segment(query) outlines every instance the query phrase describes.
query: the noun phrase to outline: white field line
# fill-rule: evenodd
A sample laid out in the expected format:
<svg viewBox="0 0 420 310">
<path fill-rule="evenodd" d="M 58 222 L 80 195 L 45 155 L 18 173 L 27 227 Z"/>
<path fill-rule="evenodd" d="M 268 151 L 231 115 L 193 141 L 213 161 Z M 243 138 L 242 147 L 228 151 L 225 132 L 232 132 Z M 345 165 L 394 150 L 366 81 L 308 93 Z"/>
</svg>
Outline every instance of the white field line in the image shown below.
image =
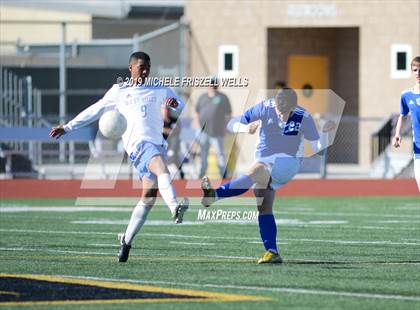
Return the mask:
<svg viewBox="0 0 420 310">
<path fill-rule="evenodd" d="M 14 252 L 18 251 L 29 252 L 45 252 L 65 254 L 74 254 L 93 255 L 112 256 L 116 256 L 118 252 L 101 252 L 79 251 L 57 250 L 44 249 L 38 248 L 28 248 L 18 247 L 14 248 L 0 247 L 0 251 L 9 251 Z M 256 257 L 231 256 L 213 255 L 188 255 L 188 257 L 199 258 L 216 258 L 231 259 L 252 260 L 256 260 Z M 153 256 L 163 256 L 167 257 L 169 255 L 165 254 L 153 253 Z M 145 256 L 145 253 L 137 254 L 133 253 L 129 256 Z M 180 256 L 181 259 L 184 256 Z"/>
<path fill-rule="evenodd" d="M 321 212 L 316 212 L 294 211 L 292 210 L 288 211 L 284 211 L 280 209 L 276 212 L 273 213 L 276 214 L 303 214 L 321 216 L 347 216 L 352 217 L 350 216 L 360 217 L 358 216 L 367 217 L 384 217 L 405 218 L 420 218 L 420 215 L 409 214 L 405 215 L 397 214 L 382 214 L 378 213 L 378 214 L 356 213 L 347 213 L 333 212 L 329 213 Z"/>
<path fill-rule="evenodd" d="M 401 207 L 397 207 L 396 209 L 401 210 L 415 210 L 420 211 L 420 207 L 417 203 L 417 205 L 412 204 L 414 205 L 406 205 Z"/>
<path fill-rule="evenodd" d="M 75 224 L 79 224 L 100 225 L 127 225 L 129 222 L 129 220 L 115 220 L 103 219 L 100 219 L 96 220 L 83 220 L 71 221 L 70 223 Z M 148 226 L 168 226 L 177 225 L 171 220 L 149 220 L 143 225 Z M 205 222 L 197 221 L 183 221 L 182 225 L 188 226 L 195 225 L 203 225 L 204 223 Z"/>
<path fill-rule="evenodd" d="M 98 243 L 91 243 L 93 244 L 88 244 L 88 246 L 99 247 L 118 248 L 119 246 L 118 244 Z M 213 243 L 202 243 L 186 242 L 170 241 L 169 243 L 177 244 L 194 245 L 216 245 Z M 262 242 L 260 241 L 249 241 L 246 243 L 251 244 L 257 244 L 261 245 Z M 286 245 L 290 243 L 285 242 L 277 242 L 277 244 L 282 245 Z"/>
<path fill-rule="evenodd" d="M 371 221 L 374 223 L 394 223 L 398 224 L 403 223 L 411 223 L 416 224 L 420 223 L 420 220 L 386 220 L 382 221 Z"/>
<path fill-rule="evenodd" d="M 209 246 L 213 246 L 216 244 L 212 243 L 206 243 L 190 242 L 173 241 L 169 241 L 170 244 L 174 244 L 191 245 L 200 245 Z"/>
<path fill-rule="evenodd" d="M 121 197 L 117 198 L 109 197 L 83 197 L 76 200 L 75 205 L 82 206 L 96 206 L 100 205 L 123 206 L 135 206 L 139 199 L 137 198 L 131 198 Z M 256 206 L 256 201 L 255 197 L 238 197 L 235 199 L 229 199 L 218 201 L 214 206 L 231 206 L 235 207 L 242 206 Z M 202 206 L 201 201 L 201 197 L 189 197 L 189 206 Z M 156 206 L 166 206 L 165 202 L 162 198 L 158 197 L 155 203 Z"/>
<path fill-rule="evenodd" d="M 223 285 L 207 283 L 200 284 L 196 283 L 175 282 L 167 281 L 136 280 L 128 279 L 119 279 L 105 278 L 81 276 L 68 276 L 62 275 L 61 277 L 75 278 L 91 280 L 108 281 L 122 282 L 142 284 L 168 285 L 175 286 L 181 286 L 205 288 L 215 288 L 239 290 L 260 291 L 276 292 L 294 294 L 318 295 L 323 296 L 335 296 L 355 298 L 372 299 L 398 300 L 409 301 L 420 301 L 420 296 L 415 296 L 399 295 L 379 293 L 374 294 L 372 293 L 362 293 L 341 291 L 323 290 L 300 288 L 278 287 L 263 287 L 257 286 L 235 285 Z"/>
<path fill-rule="evenodd" d="M 251 244 L 257 244 L 261 245 L 262 242 L 260 241 L 249 241 L 246 243 Z M 284 242 L 277 242 L 277 244 L 282 245 L 287 245 L 290 243 Z"/>
<path fill-rule="evenodd" d="M 309 239 L 305 238 L 297 239 L 285 238 L 287 239 L 279 239 L 280 242 L 285 241 L 308 242 L 328 243 L 345 244 L 373 244 L 396 245 L 401 245 L 420 246 L 420 242 L 399 242 L 387 240 L 375 241 L 351 240 L 335 240 L 313 239 Z M 232 240 L 248 240 L 252 241 L 259 240 L 259 238 L 235 237 L 202 236 L 192 235 L 172 234 L 150 233 L 143 233 L 139 236 L 165 237 L 184 238 L 219 240 L 217 239 Z M 74 231 L 70 232 L 64 231 L 53 231 L 31 230 L 5 229 L 0 229 L 0 232 L 11 232 L 34 233 L 64 234 L 92 234 L 117 235 L 116 233 L 102 232 L 80 232 Z"/>
<path fill-rule="evenodd" d="M 0 251 L 9 251 L 14 252 L 18 251 L 25 252 L 44 252 L 64 254 L 90 255 L 109 256 L 113 257 L 117 255 L 117 252 L 93 252 L 89 251 L 57 250 L 46 249 L 36 248 L 28 248 L 18 247 L 12 248 L 0 247 Z M 254 261 L 254 262 L 258 259 L 255 257 L 216 255 L 205 255 L 199 255 L 177 256 L 179 258 L 189 259 L 190 258 L 218 258 L 232 260 L 237 260 Z M 329 263 L 322 260 L 316 259 L 297 259 L 295 260 L 291 260 L 290 263 L 306 263 L 308 262 L 312 264 L 316 263 L 325 264 Z M 133 253 L 129 256 L 145 257 L 148 255 L 168 257 L 168 253 L 155 253 L 151 254 L 144 251 L 140 253 Z M 396 264 L 403 265 L 407 264 L 414 265 L 419 265 L 420 263 L 416 262 L 378 262 L 381 264 Z M 375 262 L 368 262 L 370 261 L 360 262 L 357 261 L 353 262 L 350 261 L 341 263 L 348 264 L 375 264 Z"/>
<path fill-rule="evenodd" d="M 334 240 L 314 239 L 281 239 L 284 240 L 288 241 L 309 242 L 327 243 L 344 244 L 377 244 L 382 245 L 380 244 L 389 245 L 405 245 L 420 246 L 420 242 L 396 242 L 387 240 L 383 241 L 364 241 L 344 240 Z"/>
<path fill-rule="evenodd" d="M 352 227 L 348 226 L 347 228 L 355 229 L 359 229 L 376 230 L 383 230 L 406 231 L 420 231 L 420 228 L 407 228 L 395 227 L 397 228 L 392 227 L 376 226 L 356 226 Z"/>
<path fill-rule="evenodd" d="M 349 221 L 341 220 L 335 220 L 321 221 L 317 220 L 315 221 L 303 222 L 303 224 L 312 225 L 332 225 L 343 224 L 347 224 L 348 222 Z M 281 224 L 281 223 L 282 222 L 278 223 Z M 277 224 L 277 219 L 276 222 Z"/>
<path fill-rule="evenodd" d="M 85 231 L 87 232 L 77 231 L 61 231 L 53 230 L 55 231 L 49 230 L 33 230 L 13 229 L 0 229 L 0 232 L 11 232 L 28 233 L 32 233 L 53 234 L 66 234 L 87 235 L 112 235 L 117 236 L 117 233 L 109 232 L 97 232 L 91 231 L 93 232 Z"/>
<path fill-rule="evenodd" d="M 296 225 L 300 226 L 305 225 L 332 225 L 347 224 L 347 221 L 338 220 L 320 221 L 310 221 L 306 222 L 298 219 L 276 219 L 276 225 Z M 256 220 L 207 220 L 198 220 L 196 221 L 185 221 L 181 224 L 186 225 L 192 225 L 215 224 L 226 224 L 249 225 L 257 225 Z M 97 220 L 78 220 L 72 221 L 69 223 L 76 224 L 103 225 L 103 224 L 110 225 L 127 225 L 130 220 L 127 220 L 95 219 Z M 174 225 L 174 222 L 170 220 L 148 220 L 144 225 L 159 226 L 163 226 Z"/>
<path fill-rule="evenodd" d="M 88 246 L 101 247 L 117 248 L 119 248 L 119 244 L 117 243 L 112 244 L 98 243 L 91 243 L 93 244 L 88 244 Z"/>
<path fill-rule="evenodd" d="M 233 256 L 215 255 L 204 255 L 204 257 L 215 258 L 230 259 L 234 259 L 234 260 L 238 259 L 245 260 L 250 260 L 255 261 L 258 259 L 255 257 L 251 257 L 237 256 Z"/>
<path fill-rule="evenodd" d="M 276 219 L 276 224 L 279 225 L 295 226 L 300 227 L 314 227 L 323 229 L 332 227 L 332 225 L 340 225 L 347 224 L 347 221 L 312 221 L 306 222 L 296 219 Z M 242 220 L 234 221 L 221 220 L 213 221 L 200 221 L 184 221 L 182 225 L 192 225 L 215 224 L 223 224 L 230 225 L 234 224 L 241 225 L 257 225 L 256 221 L 240 221 Z M 97 220 L 83 220 L 71 221 L 72 224 L 79 224 L 100 225 L 104 224 L 109 225 L 127 225 L 129 220 L 119 220 L 99 219 Z M 420 228 L 382 227 L 384 226 L 339 226 L 343 229 L 354 229 L 387 230 L 414 231 L 420 230 Z M 148 220 L 144 225 L 157 226 L 169 226 L 174 225 L 173 221 L 166 220 Z"/>
<path fill-rule="evenodd" d="M 322 229 L 335 227 L 333 225 L 343 225 L 339 228 L 350 229 L 370 229 L 393 230 L 415 230 L 413 231 L 420 230 L 420 228 L 389 227 L 381 226 L 348 226 L 346 221 L 312 221 L 306 222 L 296 219 L 276 219 L 276 224 L 284 226 L 311 227 L 322 228 Z M 181 225 L 185 226 L 214 224 L 237 225 L 257 225 L 256 221 L 250 221 L 236 220 L 230 221 L 226 220 L 206 221 L 196 220 L 198 221 L 183 221 Z M 85 220 L 71 221 L 72 224 L 89 225 L 127 225 L 129 220 L 117 220 L 99 219 L 97 220 Z M 149 220 L 143 225 L 148 226 L 170 226 L 175 225 L 173 221 L 167 220 Z"/>
<path fill-rule="evenodd" d="M 189 242 L 171 241 L 169 241 L 170 244 L 174 244 L 193 245 L 198 245 L 213 246 L 216 244 L 214 243 L 207 243 Z M 116 248 L 120 246 L 117 244 L 108 244 L 95 243 L 91 244 L 87 244 L 90 246 L 99 247 L 103 247 Z"/>
<path fill-rule="evenodd" d="M 134 205 L 131 207 L 108 207 L 86 206 L 65 206 L 61 207 L 41 206 L 12 206 L 0 207 L 0 213 L 30 212 L 100 212 L 130 212 L 134 209 Z M 361 213 L 324 212 L 308 211 L 300 209 L 294 209 L 284 210 L 280 209 L 276 210 L 275 214 L 303 214 L 321 216 L 346 216 L 353 217 L 351 216 L 360 217 L 358 216 L 367 217 L 383 217 L 406 218 L 411 219 L 416 218 L 420 219 L 420 215 L 414 214 L 400 215 L 402 214 L 383 214 L 377 213 L 373 214 Z M 237 207 L 231 210 L 239 210 Z M 231 209 L 226 208 L 227 211 Z M 194 212 L 195 210 L 189 210 Z"/>
<path fill-rule="evenodd" d="M 3 251 L 17 251 L 36 252 L 36 251 L 41 252 L 57 253 L 66 254 L 75 254 L 94 255 L 112 255 L 116 253 L 95 252 L 83 251 L 76 251 L 60 250 L 44 249 L 38 248 L 40 249 L 34 248 L 21 248 L 23 247 L 15 248 L 11 248 L 1 247 L 0 250 Z"/>
<path fill-rule="evenodd" d="M 129 208 L 127 207 L 83 207 L 77 206 L 55 207 L 32 207 L 25 206 L 21 207 L 0 207 L 0 213 L 8 213 L 31 212 L 61 212 L 65 213 L 80 212 L 132 212 L 134 207 Z"/>
</svg>

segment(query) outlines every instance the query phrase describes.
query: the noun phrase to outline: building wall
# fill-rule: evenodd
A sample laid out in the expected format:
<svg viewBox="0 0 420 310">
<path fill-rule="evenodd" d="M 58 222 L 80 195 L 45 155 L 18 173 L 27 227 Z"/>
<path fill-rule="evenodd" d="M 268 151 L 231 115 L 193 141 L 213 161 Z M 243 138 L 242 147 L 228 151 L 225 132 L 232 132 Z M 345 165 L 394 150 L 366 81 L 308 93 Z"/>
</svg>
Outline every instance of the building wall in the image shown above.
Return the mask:
<svg viewBox="0 0 420 310">
<path fill-rule="evenodd" d="M 64 21 L 73 22 L 86 22 L 86 24 L 81 24 L 75 25 L 67 24 L 66 41 L 69 42 L 76 40 L 80 42 L 90 41 L 92 37 L 91 25 L 89 23 L 92 17 L 88 14 L 78 13 L 71 13 L 63 11 L 47 10 L 43 9 L 41 10 L 18 7 L 0 6 L 0 18 L 3 22 L 4 20 L 23 21 L 55 21 L 60 22 Z M 8 23 L 1 23 L 0 30 L 0 43 L 1 41 L 0 52 L 3 54 L 13 54 L 15 51 L 13 44 L 19 40 L 23 43 L 57 43 L 61 41 L 61 24 L 40 24 L 16 23 L 12 24 Z"/>
<path fill-rule="evenodd" d="M 287 82 L 288 72 L 288 55 L 308 55 L 325 56 L 329 59 L 328 81 L 329 88 L 335 90 L 346 103 L 343 114 L 347 116 L 357 116 L 359 111 L 358 102 L 358 44 L 359 40 L 358 33 L 358 28 L 319 28 L 272 28 L 268 28 L 267 71 L 267 81 L 268 87 L 272 88 L 278 79 Z M 356 121 L 348 119 L 339 126 L 334 145 L 330 148 L 330 162 L 337 163 L 358 163 L 358 139 L 357 130 L 358 126 Z M 301 74 L 306 75 L 304 69 Z"/>
<path fill-rule="evenodd" d="M 296 13 L 296 5 L 314 5 L 312 1 L 199 1 L 186 1 L 186 17 L 195 39 L 190 44 L 190 73 L 201 75 L 217 70 L 217 49 L 220 44 L 234 44 L 239 46 L 239 75 L 250 79 L 250 91 L 270 87 L 269 82 L 271 75 L 267 69 L 268 60 L 267 29 L 274 28 L 354 27 L 359 28 L 359 38 L 358 42 L 359 56 L 358 68 L 346 68 L 336 64 L 338 73 L 342 70 L 358 72 L 358 91 L 356 95 L 348 94 L 344 83 L 333 90 L 339 95 L 350 97 L 358 97 L 358 113 L 360 117 L 387 117 L 398 110 L 400 92 L 413 84 L 413 79 L 390 79 L 390 45 L 400 43 L 412 45 L 414 55 L 420 54 L 420 7 L 417 0 L 363 1 L 322 1 L 324 8 L 314 14 Z M 359 163 L 367 166 L 370 162 L 370 135 L 377 127 L 378 123 L 369 123 L 359 126 Z M 234 111 L 238 112 L 240 104 L 235 98 L 231 98 L 234 105 Z M 344 34 L 337 40 L 345 41 L 345 36 L 354 34 Z M 346 51 L 341 49 L 342 58 L 346 56 Z"/>
</svg>

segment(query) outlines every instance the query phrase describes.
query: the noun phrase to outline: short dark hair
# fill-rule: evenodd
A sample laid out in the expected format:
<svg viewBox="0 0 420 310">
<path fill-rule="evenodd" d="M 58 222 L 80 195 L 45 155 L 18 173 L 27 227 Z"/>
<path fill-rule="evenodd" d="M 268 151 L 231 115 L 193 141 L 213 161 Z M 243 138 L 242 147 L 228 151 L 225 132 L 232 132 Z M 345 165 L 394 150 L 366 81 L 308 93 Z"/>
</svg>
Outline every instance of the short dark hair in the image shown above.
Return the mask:
<svg viewBox="0 0 420 310">
<path fill-rule="evenodd" d="M 287 87 L 287 85 L 285 81 L 277 80 L 275 83 L 275 88 L 283 89 Z"/>
<path fill-rule="evenodd" d="M 295 91 L 291 88 L 286 87 L 282 89 L 276 94 L 275 98 L 276 104 L 281 106 L 282 108 L 289 109 L 294 109 L 297 105 L 297 95 Z"/>
<path fill-rule="evenodd" d="M 420 56 L 417 56 L 413 58 L 411 63 L 411 67 L 413 67 L 415 65 L 420 65 Z"/>
<path fill-rule="evenodd" d="M 151 60 L 150 61 L 150 57 L 147 53 L 139 51 L 138 51 L 131 54 L 129 60 L 129 64 L 133 60 L 141 59 L 150 64 Z"/>
</svg>

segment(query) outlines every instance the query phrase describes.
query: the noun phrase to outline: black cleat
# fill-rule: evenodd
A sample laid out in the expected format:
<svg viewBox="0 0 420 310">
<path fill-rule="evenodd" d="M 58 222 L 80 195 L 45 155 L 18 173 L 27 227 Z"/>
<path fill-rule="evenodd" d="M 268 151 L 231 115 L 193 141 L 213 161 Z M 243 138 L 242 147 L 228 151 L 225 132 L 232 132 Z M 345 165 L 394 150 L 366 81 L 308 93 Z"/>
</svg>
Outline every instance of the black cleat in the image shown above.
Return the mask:
<svg viewBox="0 0 420 310">
<path fill-rule="evenodd" d="M 202 177 L 201 188 L 203 192 L 203 196 L 201 202 L 204 207 L 208 207 L 213 203 L 216 201 L 216 193 L 215 189 L 212 188 L 209 178 L 206 176 Z"/>
<path fill-rule="evenodd" d="M 120 242 L 120 248 L 118 256 L 118 261 L 121 262 L 126 262 L 128 259 L 130 248 L 131 250 L 131 245 L 127 245 L 125 242 L 125 236 L 124 234 L 120 234 L 119 233 L 118 238 Z"/>
<path fill-rule="evenodd" d="M 184 198 L 179 204 L 176 208 L 174 213 L 172 216 L 173 219 L 176 224 L 179 224 L 183 222 L 183 218 L 184 214 L 187 210 L 189 207 L 189 200 L 188 198 Z"/>
</svg>

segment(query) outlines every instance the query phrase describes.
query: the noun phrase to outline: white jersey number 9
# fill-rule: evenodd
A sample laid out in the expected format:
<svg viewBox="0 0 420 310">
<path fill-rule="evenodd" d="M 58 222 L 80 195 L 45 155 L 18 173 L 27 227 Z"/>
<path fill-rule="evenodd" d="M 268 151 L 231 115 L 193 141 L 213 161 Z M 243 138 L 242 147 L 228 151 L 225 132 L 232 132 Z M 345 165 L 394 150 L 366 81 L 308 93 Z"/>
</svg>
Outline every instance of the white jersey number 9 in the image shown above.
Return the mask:
<svg viewBox="0 0 420 310">
<path fill-rule="evenodd" d="M 146 105 L 142 105 L 140 109 L 141 109 L 143 119 L 144 118 L 147 116 L 147 107 Z"/>
</svg>

